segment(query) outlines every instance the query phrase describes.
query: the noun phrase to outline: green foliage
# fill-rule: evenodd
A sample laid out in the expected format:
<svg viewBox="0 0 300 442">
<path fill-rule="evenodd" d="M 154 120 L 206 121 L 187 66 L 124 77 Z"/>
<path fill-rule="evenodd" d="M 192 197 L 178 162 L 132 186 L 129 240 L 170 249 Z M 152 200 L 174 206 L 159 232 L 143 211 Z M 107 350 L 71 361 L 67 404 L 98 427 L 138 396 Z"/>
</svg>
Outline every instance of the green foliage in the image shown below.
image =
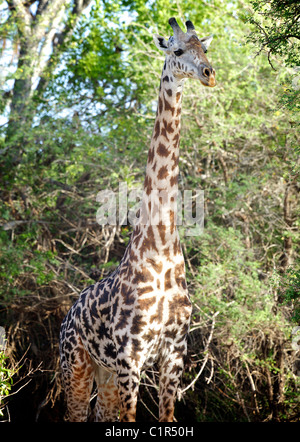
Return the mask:
<svg viewBox="0 0 300 442">
<path fill-rule="evenodd" d="M 298 1 L 288 1 L 271 0 L 266 1 L 258 0 L 251 0 L 250 2 L 256 15 L 249 14 L 248 21 L 256 26 L 256 31 L 250 35 L 250 39 L 261 46 L 261 50 L 266 49 L 271 54 L 277 55 L 285 61 L 288 66 L 297 66 L 300 64 L 299 51 L 299 41 L 300 37 L 299 16 L 300 10 Z"/>
<path fill-rule="evenodd" d="M 54 277 L 54 272 L 47 269 L 47 264 L 57 265 L 57 261 L 54 254 L 51 250 L 43 251 L 36 249 L 37 243 L 36 239 L 38 234 L 38 228 L 34 229 L 32 226 L 28 229 L 24 229 L 23 233 L 19 234 L 15 241 L 11 241 L 10 235 L 5 231 L 0 232 L 0 243 L 2 251 L 0 258 L 0 275 L 1 285 L 0 296 L 2 301 L 9 301 L 12 296 L 23 296 L 30 294 L 31 288 L 29 284 L 22 287 L 18 283 L 20 279 L 26 278 L 26 275 L 30 274 L 32 278 L 38 286 L 47 285 Z"/>
<path fill-rule="evenodd" d="M 295 84 L 294 77 L 300 78 L 297 72 L 300 64 L 299 50 L 300 48 L 300 33 L 299 16 L 300 10 L 298 1 L 292 1 L 270 0 L 266 1 L 258 0 L 251 0 L 250 3 L 254 10 L 248 11 L 244 16 L 245 20 L 254 26 L 248 37 L 248 41 L 253 43 L 260 53 L 264 50 L 268 55 L 269 62 L 273 67 L 274 57 L 279 63 L 283 62 L 286 67 L 294 68 L 294 75 L 287 75 L 287 81 L 290 85 L 285 90 L 279 101 L 280 105 L 294 113 L 299 111 L 299 86 Z"/>
<path fill-rule="evenodd" d="M 300 269 L 292 268 L 288 268 L 285 273 L 280 280 L 279 285 L 279 294 L 282 300 L 282 303 L 287 304 L 293 304 L 293 313 L 292 320 L 299 324 L 300 322 Z"/>
<path fill-rule="evenodd" d="M 0 351 L 0 418 L 4 418 L 4 402 L 11 390 L 13 382 L 13 377 L 14 371 L 8 368 L 7 367 L 7 359 L 8 359 L 5 355 L 4 351 Z"/>
<path fill-rule="evenodd" d="M 230 333 L 233 339 L 237 341 L 246 333 L 258 324 L 269 323 L 274 319 L 272 313 L 272 300 L 268 292 L 268 285 L 259 280 L 258 273 L 261 264 L 255 261 L 252 251 L 246 249 L 242 236 L 237 230 L 209 224 L 201 238 L 201 250 L 199 271 L 196 277 L 198 289 L 194 295 L 195 300 L 206 314 L 219 311 L 218 321 L 220 321 L 220 326 L 227 324 L 230 328 Z"/>
</svg>

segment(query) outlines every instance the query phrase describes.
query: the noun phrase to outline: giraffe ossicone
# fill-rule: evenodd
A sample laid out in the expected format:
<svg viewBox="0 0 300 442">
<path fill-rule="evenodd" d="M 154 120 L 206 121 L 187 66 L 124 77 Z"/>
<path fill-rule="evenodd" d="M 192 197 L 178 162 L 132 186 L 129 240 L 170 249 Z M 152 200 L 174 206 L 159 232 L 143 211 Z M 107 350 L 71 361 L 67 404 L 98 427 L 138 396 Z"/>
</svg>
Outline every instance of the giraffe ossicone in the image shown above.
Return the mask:
<svg viewBox="0 0 300 442">
<path fill-rule="evenodd" d="M 189 327 L 192 308 L 186 284 L 185 267 L 176 221 L 176 201 L 178 190 L 180 123 L 183 83 L 188 78 L 199 80 L 203 85 L 213 87 L 215 83 L 215 72 L 205 55 L 212 37 L 198 38 L 192 23 L 188 20 L 186 34 L 182 31 L 174 17 L 169 22 L 173 30 L 173 35 L 169 40 L 157 35 L 153 37 L 158 49 L 165 51 L 166 56 L 161 78 L 156 117 L 148 155 L 142 203 L 147 210 L 141 211 L 143 215 L 135 225 L 128 245 L 117 269 L 107 277 L 85 289 L 71 308 L 62 323 L 60 337 L 60 353 L 62 374 L 67 404 L 67 418 L 72 421 L 86 421 L 89 414 L 89 405 L 93 382 L 97 383 L 98 395 L 91 417 L 97 421 L 116 421 L 119 415 L 120 421 L 135 421 L 140 377 L 142 371 L 157 364 L 159 371 L 159 421 L 173 421 L 174 404 L 183 369 L 183 358 L 186 353 Z M 160 220 L 153 226 L 147 218 L 149 213 L 155 214 L 156 205 L 160 205 Z M 154 191 L 167 195 L 166 203 L 150 198 Z"/>
</svg>

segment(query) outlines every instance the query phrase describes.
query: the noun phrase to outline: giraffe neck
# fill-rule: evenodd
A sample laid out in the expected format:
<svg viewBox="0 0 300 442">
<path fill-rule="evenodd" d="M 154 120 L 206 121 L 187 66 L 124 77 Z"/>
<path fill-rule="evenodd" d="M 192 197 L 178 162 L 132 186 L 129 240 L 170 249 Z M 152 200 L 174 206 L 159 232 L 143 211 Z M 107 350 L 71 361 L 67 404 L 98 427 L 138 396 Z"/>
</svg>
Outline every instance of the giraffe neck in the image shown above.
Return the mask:
<svg viewBox="0 0 300 442">
<path fill-rule="evenodd" d="M 177 186 L 179 170 L 178 166 L 181 113 L 182 92 L 184 80 L 179 80 L 174 77 L 169 68 L 170 61 L 165 63 L 161 79 L 156 118 L 148 156 L 144 189 L 147 193 L 151 189 L 163 189 L 168 191 Z"/>
<path fill-rule="evenodd" d="M 139 219 L 134 228 L 132 239 L 135 249 L 139 252 L 141 259 L 156 259 L 159 255 L 165 260 L 172 262 L 181 262 L 182 255 L 176 223 L 179 167 L 179 146 L 182 92 L 184 80 L 178 80 L 172 74 L 169 65 L 170 61 L 164 64 L 161 80 L 156 118 L 148 155 L 143 195 Z"/>
<path fill-rule="evenodd" d="M 176 211 L 178 188 L 179 164 L 179 149 L 182 93 L 184 80 L 175 78 L 171 72 L 169 65 L 170 61 L 165 63 L 162 73 L 161 79 L 156 118 L 147 160 L 146 175 L 144 183 L 144 190 L 143 209 L 142 223 L 161 223 L 173 230 L 175 220 L 173 211 Z"/>
</svg>

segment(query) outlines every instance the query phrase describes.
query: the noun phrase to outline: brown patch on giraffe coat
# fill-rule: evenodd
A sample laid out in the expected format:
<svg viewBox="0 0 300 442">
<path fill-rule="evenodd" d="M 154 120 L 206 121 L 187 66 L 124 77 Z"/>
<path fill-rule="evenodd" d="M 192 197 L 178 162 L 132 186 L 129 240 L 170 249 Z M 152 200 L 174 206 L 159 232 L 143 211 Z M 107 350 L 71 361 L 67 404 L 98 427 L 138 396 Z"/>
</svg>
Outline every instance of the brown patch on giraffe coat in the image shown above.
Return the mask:
<svg viewBox="0 0 300 442">
<path fill-rule="evenodd" d="M 138 248 L 139 244 L 140 241 L 142 237 L 142 233 L 139 224 L 137 227 L 136 225 L 133 236 L 132 241 L 135 247 Z"/>
<path fill-rule="evenodd" d="M 151 306 L 155 304 L 156 300 L 156 299 L 155 295 L 154 297 L 144 299 L 140 299 L 138 300 L 139 308 L 142 310 L 146 310 L 148 311 Z"/>
<path fill-rule="evenodd" d="M 163 157 L 166 157 L 170 155 L 170 151 L 168 150 L 164 144 L 160 143 L 159 144 L 157 148 L 157 154 Z"/>
<path fill-rule="evenodd" d="M 150 265 L 151 263 L 151 265 L 157 273 L 161 273 L 162 269 L 163 269 L 163 265 L 161 261 L 157 263 L 154 259 L 149 258 L 146 260 Z"/>
<path fill-rule="evenodd" d="M 150 147 L 149 149 L 148 156 L 148 163 L 152 163 L 155 155 L 155 151 L 154 147 Z"/>
<path fill-rule="evenodd" d="M 178 294 L 174 296 L 169 301 L 169 316 L 168 320 L 165 325 L 167 326 L 176 324 L 181 326 L 183 323 L 187 326 L 186 329 L 188 329 L 188 324 L 187 322 L 190 317 L 191 309 L 191 303 L 188 297 L 184 295 Z"/>
<path fill-rule="evenodd" d="M 163 252 L 164 256 L 169 260 L 170 260 L 170 248 L 169 246 L 165 248 L 164 247 Z"/>
<path fill-rule="evenodd" d="M 176 95 L 176 102 L 178 103 L 181 97 L 181 92 L 177 92 Z"/>
<path fill-rule="evenodd" d="M 172 288 L 171 279 L 171 269 L 168 269 L 165 274 L 164 286 L 164 290 L 166 291 Z"/>
<path fill-rule="evenodd" d="M 177 168 L 178 168 L 179 157 L 173 152 L 172 157 L 173 165 L 171 166 L 171 170 L 173 171 Z"/>
<path fill-rule="evenodd" d="M 187 287 L 185 278 L 184 263 L 180 263 L 182 264 L 177 264 L 175 267 L 175 280 L 178 286 L 183 288 L 184 289 L 188 288 Z"/>
<path fill-rule="evenodd" d="M 172 176 L 170 179 L 170 185 L 171 187 L 177 184 L 178 182 L 178 176 L 176 175 L 177 176 Z"/>
<path fill-rule="evenodd" d="M 137 291 L 138 296 L 145 295 L 143 294 L 149 293 L 153 291 L 153 287 L 149 285 L 141 288 L 138 288 Z"/>
<path fill-rule="evenodd" d="M 176 238 L 173 245 L 173 251 L 174 255 L 180 254 L 181 253 L 181 249 L 180 242 L 178 238 Z"/>
<path fill-rule="evenodd" d="M 165 376 L 161 376 L 160 381 L 161 384 L 164 385 L 166 383 L 167 377 Z"/>
<path fill-rule="evenodd" d="M 160 237 L 162 244 L 163 246 L 166 242 L 166 237 L 165 239 L 166 231 L 166 226 L 161 222 L 163 221 L 159 221 L 159 222 L 157 226 L 157 227 Z"/>
<path fill-rule="evenodd" d="M 141 259 L 143 259 L 143 255 L 145 251 L 150 250 L 156 250 L 154 251 L 158 252 L 156 245 L 155 240 L 153 229 L 151 225 L 148 228 L 147 233 L 144 238 L 142 243 L 142 247 L 140 250 Z"/>
<path fill-rule="evenodd" d="M 133 284 L 137 284 L 137 285 L 142 282 L 152 282 L 154 278 L 153 277 L 151 273 L 148 269 L 144 267 L 141 271 L 135 271 L 135 276 L 133 280 L 132 281 Z"/>
<path fill-rule="evenodd" d="M 173 407 L 171 402 L 169 398 L 167 398 L 163 400 L 164 406 L 164 415 L 160 420 L 160 422 L 169 422 L 173 420 L 174 407 Z"/>
<path fill-rule="evenodd" d="M 147 195 L 151 195 L 150 194 L 152 190 L 152 179 L 147 175 L 144 182 L 144 188 L 146 192 Z"/>
<path fill-rule="evenodd" d="M 178 147 L 180 136 L 180 134 L 178 133 L 176 133 L 173 138 L 173 145 L 175 148 Z"/>
<path fill-rule="evenodd" d="M 134 291 L 131 286 L 130 286 L 126 283 L 122 283 L 121 290 L 121 294 L 123 298 L 123 302 L 127 305 L 133 305 L 135 300 Z"/>
<path fill-rule="evenodd" d="M 132 344 L 131 359 L 137 362 L 139 362 L 140 358 L 140 354 L 143 349 L 141 345 L 141 344 L 140 340 L 136 339 L 132 339 Z"/>
<path fill-rule="evenodd" d="M 163 310 L 164 296 L 162 296 L 159 301 L 156 309 L 156 313 L 150 317 L 150 323 L 154 322 L 152 321 L 157 321 L 158 323 L 162 323 L 163 315 Z"/>
<path fill-rule="evenodd" d="M 167 122 L 164 118 L 163 121 L 163 126 L 161 130 L 161 135 L 164 136 L 169 142 L 168 134 L 170 134 L 174 132 L 174 129 L 172 125 L 172 120 L 171 122 Z"/>
<path fill-rule="evenodd" d="M 173 340 L 176 338 L 177 330 L 173 329 L 174 330 L 166 330 L 165 333 L 165 337 L 169 338 Z"/>
<path fill-rule="evenodd" d="M 158 106 L 158 110 L 161 115 L 163 108 L 163 102 L 161 97 L 159 97 Z"/>
<path fill-rule="evenodd" d="M 183 344 L 183 345 L 176 346 L 174 349 L 178 356 L 179 357 L 183 354 L 185 353 L 186 349 L 186 345 Z"/>
<path fill-rule="evenodd" d="M 169 140 L 166 129 L 164 128 L 162 128 L 161 133 L 161 134 L 169 143 Z"/>
<path fill-rule="evenodd" d="M 175 212 L 172 210 L 170 210 L 170 226 L 171 234 L 172 234 L 175 228 Z"/>
<path fill-rule="evenodd" d="M 136 411 L 125 411 L 123 412 L 121 408 L 120 415 L 120 422 L 135 422 L 136 418 Z M 128 403 L 128 407 L 131 407 L 131 405 L 132 404 Z"/>
<path fill-rule="evenodd" d="M 146 333 L 142 336 L 143 341 L 146 341 L 148 344 L 148 342 L 152 342 L 157 334 L 158 334 L 158 331 L 154 331 L 153 329 L 148 329 Z"/>
<path fill-rule="evenodd" d="M 129 309 L 124 309 L 122 308 L 120 312 L 119 319 L 116 325 L 115 326 L 115 330 L 119 330 L 124 328 L 128 325 L 128 321 L 130 317 L 131 311 L 127 310 Z"/>
<path fill-rule="evenodd" d="M 154 132 L 154 139 L 156 140 L 158 137 L 160 133 L 160 122 L 161 121 L 157 120 L 155 125 Z"/>
<path fill-rule="evenodd" d="M 157 174 L 157 177 L 159 180 L 164 179 L 169 175 L 167 166 L 162 166 L 159 170 Z"/>
<path fill-rule="evenodd" d="M 175 363 L 171 371 L 170 372 L 171 374 L 175 374 L 177 376 L 181 374 L 182 370 L 182 369 L 181 365 L 177 365 Z"/>
<path fill-rule="evenodd" d="M 131 250 L 129 256 L 129 260 L 133 262 L 136 261 L 134 262 L 138 261 L 138 257 L 137 256 L 134 252 L 135 251 Z"/>
<path fill-rule="evenodd" d="M 131 334 L 140 334 L 146 323 L 147 322 L 143 321 L 143 316 L 137 314 L 133 317 L 132 324 L 130 331 Z"/>
<path fill-rule="evenodd" d="M 164 99 L 164 110 L 166 111 L 170 111 L 173 117 L 173 115 L 175 110 L 168 101 L 169 100 Z"/>
<path fill-rule="evenodd" d="M 172 89 L 167 89 L 169 90 L 166 90 L 167 95 L 170 97 L 172 96 Z"/>
</svg>

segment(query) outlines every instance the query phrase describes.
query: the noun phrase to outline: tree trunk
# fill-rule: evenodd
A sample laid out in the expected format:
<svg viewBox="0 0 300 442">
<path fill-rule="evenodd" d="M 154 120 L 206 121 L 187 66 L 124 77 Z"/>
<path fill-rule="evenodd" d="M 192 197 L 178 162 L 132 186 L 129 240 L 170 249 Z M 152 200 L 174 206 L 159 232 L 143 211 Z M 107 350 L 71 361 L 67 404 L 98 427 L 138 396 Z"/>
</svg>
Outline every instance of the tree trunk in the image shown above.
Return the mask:
<svg viewBox="0 0 300 442">
<path fill-rule="evenodd" d="M 44 91 L 48 83 L 50 75 L 46 81 L 46 72 L 53 71 L 57 64 L 59 55 L 62 51 L 69 37 L 73 32 L 75 25 L 83 10 L 87 7 L 91 0 L 74 0 L 71 9 L 69 0 L 54 0 L 50 1 L 40 0 L 37 5 L 36 14 L 33 13 L 31 7 L 34 1 L 14 0 L 7 0 L 11 13 L 11 18 L 16 21 L 18 33 L 19 57 L 16 78 L 11 95 L 10 114 L 6 132 L 5 167 L 13 174 L 16 166 L 21 162 L 22 156 L 28 142 L 26 138 L 36 114 L 37 108 L 33 100 L 34 94 L 39 95 Z"/>
</svg>

